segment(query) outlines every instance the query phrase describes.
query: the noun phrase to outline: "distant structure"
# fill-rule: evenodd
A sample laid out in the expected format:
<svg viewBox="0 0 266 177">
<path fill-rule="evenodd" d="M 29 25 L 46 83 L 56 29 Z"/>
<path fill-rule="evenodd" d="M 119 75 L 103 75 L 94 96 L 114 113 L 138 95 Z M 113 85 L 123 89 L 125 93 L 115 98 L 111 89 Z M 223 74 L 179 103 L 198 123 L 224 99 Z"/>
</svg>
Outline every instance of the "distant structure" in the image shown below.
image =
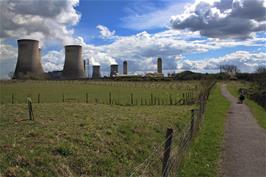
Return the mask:
<svg viewBox="0 0 266 177">
<path fill-rule="evenodd" d="M 100 65 L 93 65 L 93 68 L 92 79 L 97 79 L 101 78 L 100 69 Z"/>
<path fill-rule="evenodd" d="M 65 62 L 63 70 L 63 78 L 66 79 L 79 79 L 84 78 L 86 77 L 83 60 L 82 59 L 82 47 L 79 45 L 68 45 L 66 46 L 65 47 Z"/>
<path fill-rule="evenodd" d="M 118 75 L 118 65 L 116 64 L 112 64 L 110 67 L 110 77 L 114 77 L 114 76 Z"/>
<path fill-rule="evenodd" d="M 157 60 L 157 73 L 163 74 L 162 73 L 162 60 L 163 59 L 159 58 Z"/>
<path fill-rule="evenodd" d="M 128 73 L 128 65 L 127 61 L 124 61 L 123 64 L 123 75 L 127 75 Z"/>
<path fill-rule="evenodd" d="M 18 45 L 18 57 L 16 67 L 13 78 L 16 79 L 21 79 L 34 77 L 34 78 L 38 77 L 42 77 L 44 74 L 44 72 L 41 63 L 41 51 L 39 48 L 39 41 L 30 39 L 21 39 L 17 41 Z"/>
</svg>

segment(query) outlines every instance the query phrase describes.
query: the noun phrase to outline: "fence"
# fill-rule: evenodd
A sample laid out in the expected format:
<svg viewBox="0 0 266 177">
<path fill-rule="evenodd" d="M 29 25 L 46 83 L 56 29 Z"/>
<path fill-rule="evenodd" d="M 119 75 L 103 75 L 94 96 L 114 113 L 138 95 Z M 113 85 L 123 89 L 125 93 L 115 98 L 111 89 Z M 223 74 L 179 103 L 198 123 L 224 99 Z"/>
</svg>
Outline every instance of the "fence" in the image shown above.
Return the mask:
<svg viewBox="0 0 266 177">
<path fill-rule="evenodd" d="M 185 153 L 193 139 L 197 134 L 198 130 L 199 132 L 200 125 L 203 121 L 207 101 L 211 90 L 215 84 L 213 81 L 199 96 L 198 100 L 199 108 L 191 110 L 191 122 L 185 127 L 181 133 L 175 134 L 172 128 L 168 128 L 166 134 L 165 140 L 160 144 L 156 147 L 154 149 L 146 159 L 141 164 L 134 168 L 129 177 L 140 177 L 159 176 L 166 177 L 177 176 L 183 161 Z"/>
<path fill-rule="evenodd" d="M 160 96 L 153 93 L 148 94 L 144 96 L 135 95 L 134 93 L 130 93 L 128 96 L 124 96 L 122 99 L 113 95 L 111 91 L 107 94 L 109 95 L 104 98 L 99 98 L 95 97 L 93 100 L 91 96 L 90 99 L 88 93 L 83 94 L 83 98 L 79 97 L 77 97 L 63 93 L 62 94 L 61 99 L 59 95 L 57 100 L 53 101 L 53 103 L 93 103 L 102 104 L 126 106 L 143 105 L 190 105 L 195 103 L 197 99 L 196 98 L 197 95 L 196 92 L 191 91 L 180 94 L 172 95 L 174 94 L 168 94 L 168 96 Z M 39 92 L 37 95 L 27 96 L 24 98 L 13 93 L 10 95 L 10 99 L 9 103 L 13 104 L 21 102 L 22 100 L 26 100 L 27 97 L 31 97 L 34 101 L 36 103 L 46 103 L 50 102 L 46 97 L 44 101 L 42 96 Z M 20 97 L 18 98 L 15 97 Z"/>
</svg>

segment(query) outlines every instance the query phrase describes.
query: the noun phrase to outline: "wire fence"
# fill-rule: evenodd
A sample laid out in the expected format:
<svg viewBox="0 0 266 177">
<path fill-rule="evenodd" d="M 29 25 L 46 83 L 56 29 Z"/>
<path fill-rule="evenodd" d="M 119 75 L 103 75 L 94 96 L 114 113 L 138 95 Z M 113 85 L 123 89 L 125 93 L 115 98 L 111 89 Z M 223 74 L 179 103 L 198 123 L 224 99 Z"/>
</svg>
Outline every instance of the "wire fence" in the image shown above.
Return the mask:
<svg viewBox="0 0 266 177">
<path fill-rule="evenodd" d="M 183 129 L 181 133 L 177 134 L 174 132 L 172 128 L 168 128 L 166 132 L 165 140 L 163 142 L 153 149 L 149 156 L 140 164 L 136 167 L 135 167 L 129 177 L 167 177 L 178 176 L 184 157 L 186 151 L 191 143 L 193 139 L 197 134 L 200 128 L 201 123 L 203 122 L 206 105 L 209 95 L 211 90 L 215 84 L 214 80 L 209 86 L 205 88 L 203 92 L 199 95 L 198 102 L 199 106 L 198 109 L 191 109 L 191 122 Z"/>
<path fill-rule="evenodd" d="M 35 95 L 27 96 L 28 95 L 23 96 L 19 93 L 17 94 L 11 93 L 10 97 L 6 102 L 2 101 L 1 104 L 9 104 L 26 103 L 28 97 L 32 97 L 33 103 L 39 103 L 37 104 L 44 103 L 92 103 L 101 104 L 114 105 L 125 106 L 148 105 L 189 105 L 194 104 L 197 100 L 197 91 L 190 91 L 180 94 L 175 94 L 161 95 L 153 93 L 147 94 L 141 96 L 137 94 L 131 93 L 125 95 L 117 96 L 117 92 L 114 96 L 113 92 L 109 92 L 103 96 L 94 98 L 87 93 L 79 96 L 79 97 L 64 93 L 57 95 L 57 100 L 52 96 L 47 98 L 47 95 L 43 96 L 39 93 Z"/>
</svg>

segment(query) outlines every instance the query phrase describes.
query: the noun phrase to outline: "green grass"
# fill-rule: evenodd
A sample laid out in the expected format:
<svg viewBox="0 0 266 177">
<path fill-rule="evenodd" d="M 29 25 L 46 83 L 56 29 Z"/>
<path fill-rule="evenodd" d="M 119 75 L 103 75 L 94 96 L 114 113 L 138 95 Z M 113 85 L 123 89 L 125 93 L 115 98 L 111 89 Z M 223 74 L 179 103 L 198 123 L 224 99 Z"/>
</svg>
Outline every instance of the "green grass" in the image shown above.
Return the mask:
<svg viewBox="0 0 266 177">
<path fill-rule="evenodd" d="M 182 168 L 180 172 L 180 177 L 214 177 L 218 176 L 219 167 L 219 161 L 221 153 L 224 131 L 224 126 L 225 120 L 227 113 L 228 108 L 229 110 L 229 102 L 221 95 L 220 90 L 220 86 L 218 83 L 215 88 L 210 95 L 209 100 L 207 104 L 207 108 L 203 125 L 198 135 L 192 145 L 189 151 Z"/>
<path fill-rule="evenodd" d="M 63 98 L 63 93 L 65 101 L 72 100 L 71 102 L 77 102 L 84 103 L 86 100 L 86 95 L 87 93 L 89 103 L 95 103 L 97 98 L 97 103 L 103 103 L 107 104 L 109 101 L 109 93 L 111 93 L 111 99 L 124 105 L 131 103 L 131 94 L 133 94 L 134 105 L 137 101 L 140 105 L 142 97 L 144 105 L 145 99 L 148 103 L 152 94 L 154 98 L 160 98 L 161 102 L 169 103 L 169 99 L 170 95 L 173 101 L 180 99 L 183 93 L 187 92 L 192 91 L 197 95 L 199 90 L 199 82 L 129 82 L 122 82 L 100 81 L 18 81 L 14 83 L 11 81 L 2 81 L 0 84 L 0 103 L 4 104 L 12 102 L 12 93 L 14 96 L 14 103 L 26 103 L 26 97 L 32 97 L 33 102 L 37 102 L 38 98 L 38 94 L 40 94 L 40 103 L 58 103 L 62 102 Z"/>
<path fill-rule="evenodd" d="M 256 119 L 259 125 L 265 129 L 266 129 L 266 111 L 259 105 L 254 101 L 249 99 L 246 99 L 245 102 L 249 107 L 252 113 Z M 250 83 L 246 82 L 229 82 L 228 84 L 227 82 L 227 87 L 231 94 L 238 98 L 239 95 L 239 91 L 238 93 L 239 88 L 248 88 L 250 87 Z"/>
<path fill-rule="evenodd" d="M 53 82 L 49 83 L 28 81 L 27 82 L 11 83 L 5 83 L 1 85 L 1 99 L 5 100 L 7 95 L 13 92 L 18 95 L 33 94 L 40 92 L 47 95 L 47 103 L 43 103 L 39 104 L 33 103 L 33 109 L 35 117 L 35 121 L 28 121 L 27 105 L 20 102 L 13 104 L 4 104 L 0 105 L 0 176 L 17 176 L 21 177 L 28 176 L 40 177 L 69 176 L 79 176 L 83 175 L 92 176 L 101 176 L 120 177 L 129 176 L 135 167 L 144 161 L 156 147 L 164 141 L 166 129 L 171 126 L 177 135 L 190 123 L 190 110 L 196 107 L 196 105 L 186 106 L 169 106 L 165 105 L 143 106 L 124 106 L 88 103 L 53 103 L 48 101 L 58 99 L 57 94 L 64 92 L 78 96 L 83 90 L 88 91 L 95 91 L 93 95 L 100 96 L 105 93 L 110 89 L 118 95 L 121 91 L 121 96 L 126 95 L 131 92 L 140 94 L 149 95 L 151 91 L 161 95 L 171 93 L 179 94 L 183 91 L 193 89 L 197 82 L 176 84 L 172 83 L 146 83 L 142 84 L 128 83 L 111 83 L 114 85 L 101 85 L 101 82 L 94 83 L 70 82 Z M 158 156 L 159 163 L 155 163 L 150 169 L 156 172 L 160 175 L 162 165 Z M 176 135 L 175 139 L 180 139 Z"/>
</svg>

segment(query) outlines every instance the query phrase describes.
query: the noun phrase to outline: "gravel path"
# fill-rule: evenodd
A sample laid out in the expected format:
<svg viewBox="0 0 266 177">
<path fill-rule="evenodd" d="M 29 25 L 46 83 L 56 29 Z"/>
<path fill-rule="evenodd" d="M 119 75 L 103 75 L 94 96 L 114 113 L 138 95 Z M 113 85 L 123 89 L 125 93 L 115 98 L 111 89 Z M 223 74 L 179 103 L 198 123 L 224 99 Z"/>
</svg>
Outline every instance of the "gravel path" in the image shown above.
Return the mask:
<svg viewBox="0 0 266 177">
<path fill-rule="evenodd" d="M 257 124 L 256 120 L 251 113 L 248 107 L 244 104 L 237 104 L 237 98 L 233 97 L 227 90 L 225 85 L 222 85 L 222 92 L 223 96 L 229 100 L 231 105 L 225 125 L 224 145 L 223 150 L 221 165 L 221 177 L 266 177 L 266 131 Z"/>
</svg>

